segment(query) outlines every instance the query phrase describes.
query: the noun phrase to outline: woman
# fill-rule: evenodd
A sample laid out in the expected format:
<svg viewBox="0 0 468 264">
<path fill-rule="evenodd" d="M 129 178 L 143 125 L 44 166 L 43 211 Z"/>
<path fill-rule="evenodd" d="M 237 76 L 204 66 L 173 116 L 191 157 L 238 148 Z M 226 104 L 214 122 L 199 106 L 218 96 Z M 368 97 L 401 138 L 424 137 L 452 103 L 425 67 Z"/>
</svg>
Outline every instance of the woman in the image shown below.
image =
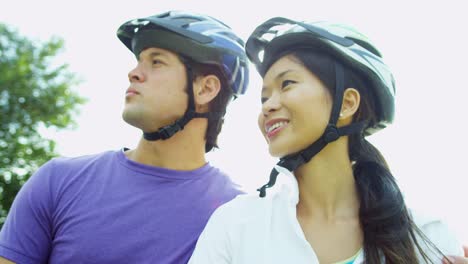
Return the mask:
<svg viewBox="0 0 468 264">
<path fill-rule="evenodd" d="M 391 123 L 394 116 L 394 82 L 391 72 L 383 62 L 380 53 L 365 36 L 346 26 L 326 23 L 304 23 L 282 18 L 273 18 L 260 25 L 249 38 L 246 45 L 247 54 L 263 78 L 262 99 L 262 111 L 259 116 L 259 126 L 269 145 L 269 151 L 274 156 L 280 157 L 280 161 L 271 173 L 269 182 L 260 188 L 260 198 L 246 195 L 238 197 L 215 212 L 200 238 L 190 263 L 297 263 L 441 263 L 445 254 L 460 254 L 461 247 L 440 221 L 412 214 L 406 207 L 403 197 L 383 157 L 365 138 Z"/>
</svg>

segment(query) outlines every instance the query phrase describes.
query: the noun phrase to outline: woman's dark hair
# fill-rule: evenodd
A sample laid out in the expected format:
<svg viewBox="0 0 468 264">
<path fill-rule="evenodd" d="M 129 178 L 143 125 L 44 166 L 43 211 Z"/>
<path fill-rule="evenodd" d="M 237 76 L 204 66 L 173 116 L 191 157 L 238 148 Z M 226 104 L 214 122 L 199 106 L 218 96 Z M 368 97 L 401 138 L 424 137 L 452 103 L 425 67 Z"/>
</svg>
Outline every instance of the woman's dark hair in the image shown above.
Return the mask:
<svg viewBox="0 0 468 264">
<path fill-rule="evenodd" d="M 370 264 L 381 263 L 382 256 L 387 264 L 418 264 L 418 252 L 426 262 L 432 262 L 419 244 L 422 242 L 426 243 L 432 251 L 445 257 L 441 251 L 428 239 L 412 220 L 407 208 L 402 194 L 383 156 L 372 144 L 365 139 L 363 133 L 349 136 L 348 147 L 350 158 L 353 164 L 353 172 L 358 192 L 360 204 L 359 215 L 361 227 L 363 231 L 363 246 L 365 258 L 365 262 Z M 295 60 L 303 65 L 318 77 L 329 90 L 330 94 L 334 94 L 335 86 L 335 58 L 328 54 L 307 49 L 297 49 L 287 53 Z M 368 82 L 362 73 L 354 72 L 350 66 L 345 64 L 345 88 L 356 88 L 360 93 L 361 99 L 359 108 L 355 114 L 353 122 L 363 121 L 376 123 L 375 111 L 376 107 L 372 98 L 373 94 L 369 89 Z"/>
<path fill-rule="evenodd" d="M 217 96 L 210 102 L 209 107 L 209 112 L 216 112 L 225 113 L 228 104 L 234 97 L 233 92 L 231 88 L 228 84 L 227 79 L 218 66 L 214 65 L 196 63 L 187 59 L 183 59 L 186 65 L 190 65 L 192 72 L 192 80 L 194 80 L 200 76 L 213 75 L 217 76 L 221 84 L 221 88 Z M 208 119 L 208 125 L 205 136 L 206 142 L 205 148 L 205 152 L 209 152 L 214 148 L 218 148 L 217 140 L 218 136 L 221 131 L 224 120 L 224 114 L 221 118 Z"/>
</svg>

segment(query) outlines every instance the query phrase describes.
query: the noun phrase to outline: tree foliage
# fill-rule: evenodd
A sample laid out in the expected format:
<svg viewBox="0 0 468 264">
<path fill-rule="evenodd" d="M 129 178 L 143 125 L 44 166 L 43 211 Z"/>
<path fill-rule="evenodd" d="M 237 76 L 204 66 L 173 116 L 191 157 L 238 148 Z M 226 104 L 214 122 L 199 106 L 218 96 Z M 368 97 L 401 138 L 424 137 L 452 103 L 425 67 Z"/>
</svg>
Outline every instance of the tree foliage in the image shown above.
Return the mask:
<svg viewBox="0 0 468 264">
<path fill-rule="evenodd" d="M 78 83 L 76 76 L 69 71 L 67 64 L 56 65 L 56 57 L 63 47 L 63 40 L 59 38 L 53 38 L 44 42 L 37 42 L 20 35 L 17 31 L 4 24 L 0 23 L 0 228 L 15 196 L 24 183 L 39 166 L 56 155 L 54 141 L 41 137 L 40 130 L 46 128 L 64 129 L 74 125 L 73 121 L 78 107 L 84 100 L 70 89 Z"/>
</svg>

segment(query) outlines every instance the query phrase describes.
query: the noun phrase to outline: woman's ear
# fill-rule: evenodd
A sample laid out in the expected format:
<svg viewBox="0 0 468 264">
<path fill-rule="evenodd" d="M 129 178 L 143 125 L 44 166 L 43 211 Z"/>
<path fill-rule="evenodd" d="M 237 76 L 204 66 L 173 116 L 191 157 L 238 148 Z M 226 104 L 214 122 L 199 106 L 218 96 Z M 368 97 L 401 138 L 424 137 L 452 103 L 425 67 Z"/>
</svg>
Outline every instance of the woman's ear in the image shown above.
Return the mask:
<svg viewBox="0 0 468 264">
<path fill-rule="evenodd" d="M 209 104 L 218 94 L 221 88 L 221 82 L 216 75 L 210 74 L 211 75 L 202 76 L 198 77 L 194 83 L 194 99 L 196 107 L 196 111 L 201 113 L 209 111 Z"/>
<path fill-rule="evenodd" d="M 344 120 L 348 119 L 352 120 L 353 115 L 356 113 L 359 108 L 360 102 L 360 95 L 359 91 L 354 88 L 348 88 L 344 91 L 342 105 L 339 117 L 340 120 Z"/>
</svg>

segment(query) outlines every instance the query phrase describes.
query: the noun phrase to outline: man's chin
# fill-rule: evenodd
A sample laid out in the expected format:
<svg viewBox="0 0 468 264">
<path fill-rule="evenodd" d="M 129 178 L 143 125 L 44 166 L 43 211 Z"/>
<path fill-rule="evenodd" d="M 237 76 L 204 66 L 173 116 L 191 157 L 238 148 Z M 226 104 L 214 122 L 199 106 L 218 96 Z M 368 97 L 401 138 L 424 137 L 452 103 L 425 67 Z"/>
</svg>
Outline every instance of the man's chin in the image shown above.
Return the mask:
<svg viewBox="0 0 468 264">
<path fill-rule="evenodd" d="M 122 114 L 122 117 L 123 121 L 132 126 L 139 129 L 143 130 L 143 124 L 140 122 L 141 118 L 137 118 L 134 114 L 129 113 L 128 111 L 124 111 Z"/>
</svg>

